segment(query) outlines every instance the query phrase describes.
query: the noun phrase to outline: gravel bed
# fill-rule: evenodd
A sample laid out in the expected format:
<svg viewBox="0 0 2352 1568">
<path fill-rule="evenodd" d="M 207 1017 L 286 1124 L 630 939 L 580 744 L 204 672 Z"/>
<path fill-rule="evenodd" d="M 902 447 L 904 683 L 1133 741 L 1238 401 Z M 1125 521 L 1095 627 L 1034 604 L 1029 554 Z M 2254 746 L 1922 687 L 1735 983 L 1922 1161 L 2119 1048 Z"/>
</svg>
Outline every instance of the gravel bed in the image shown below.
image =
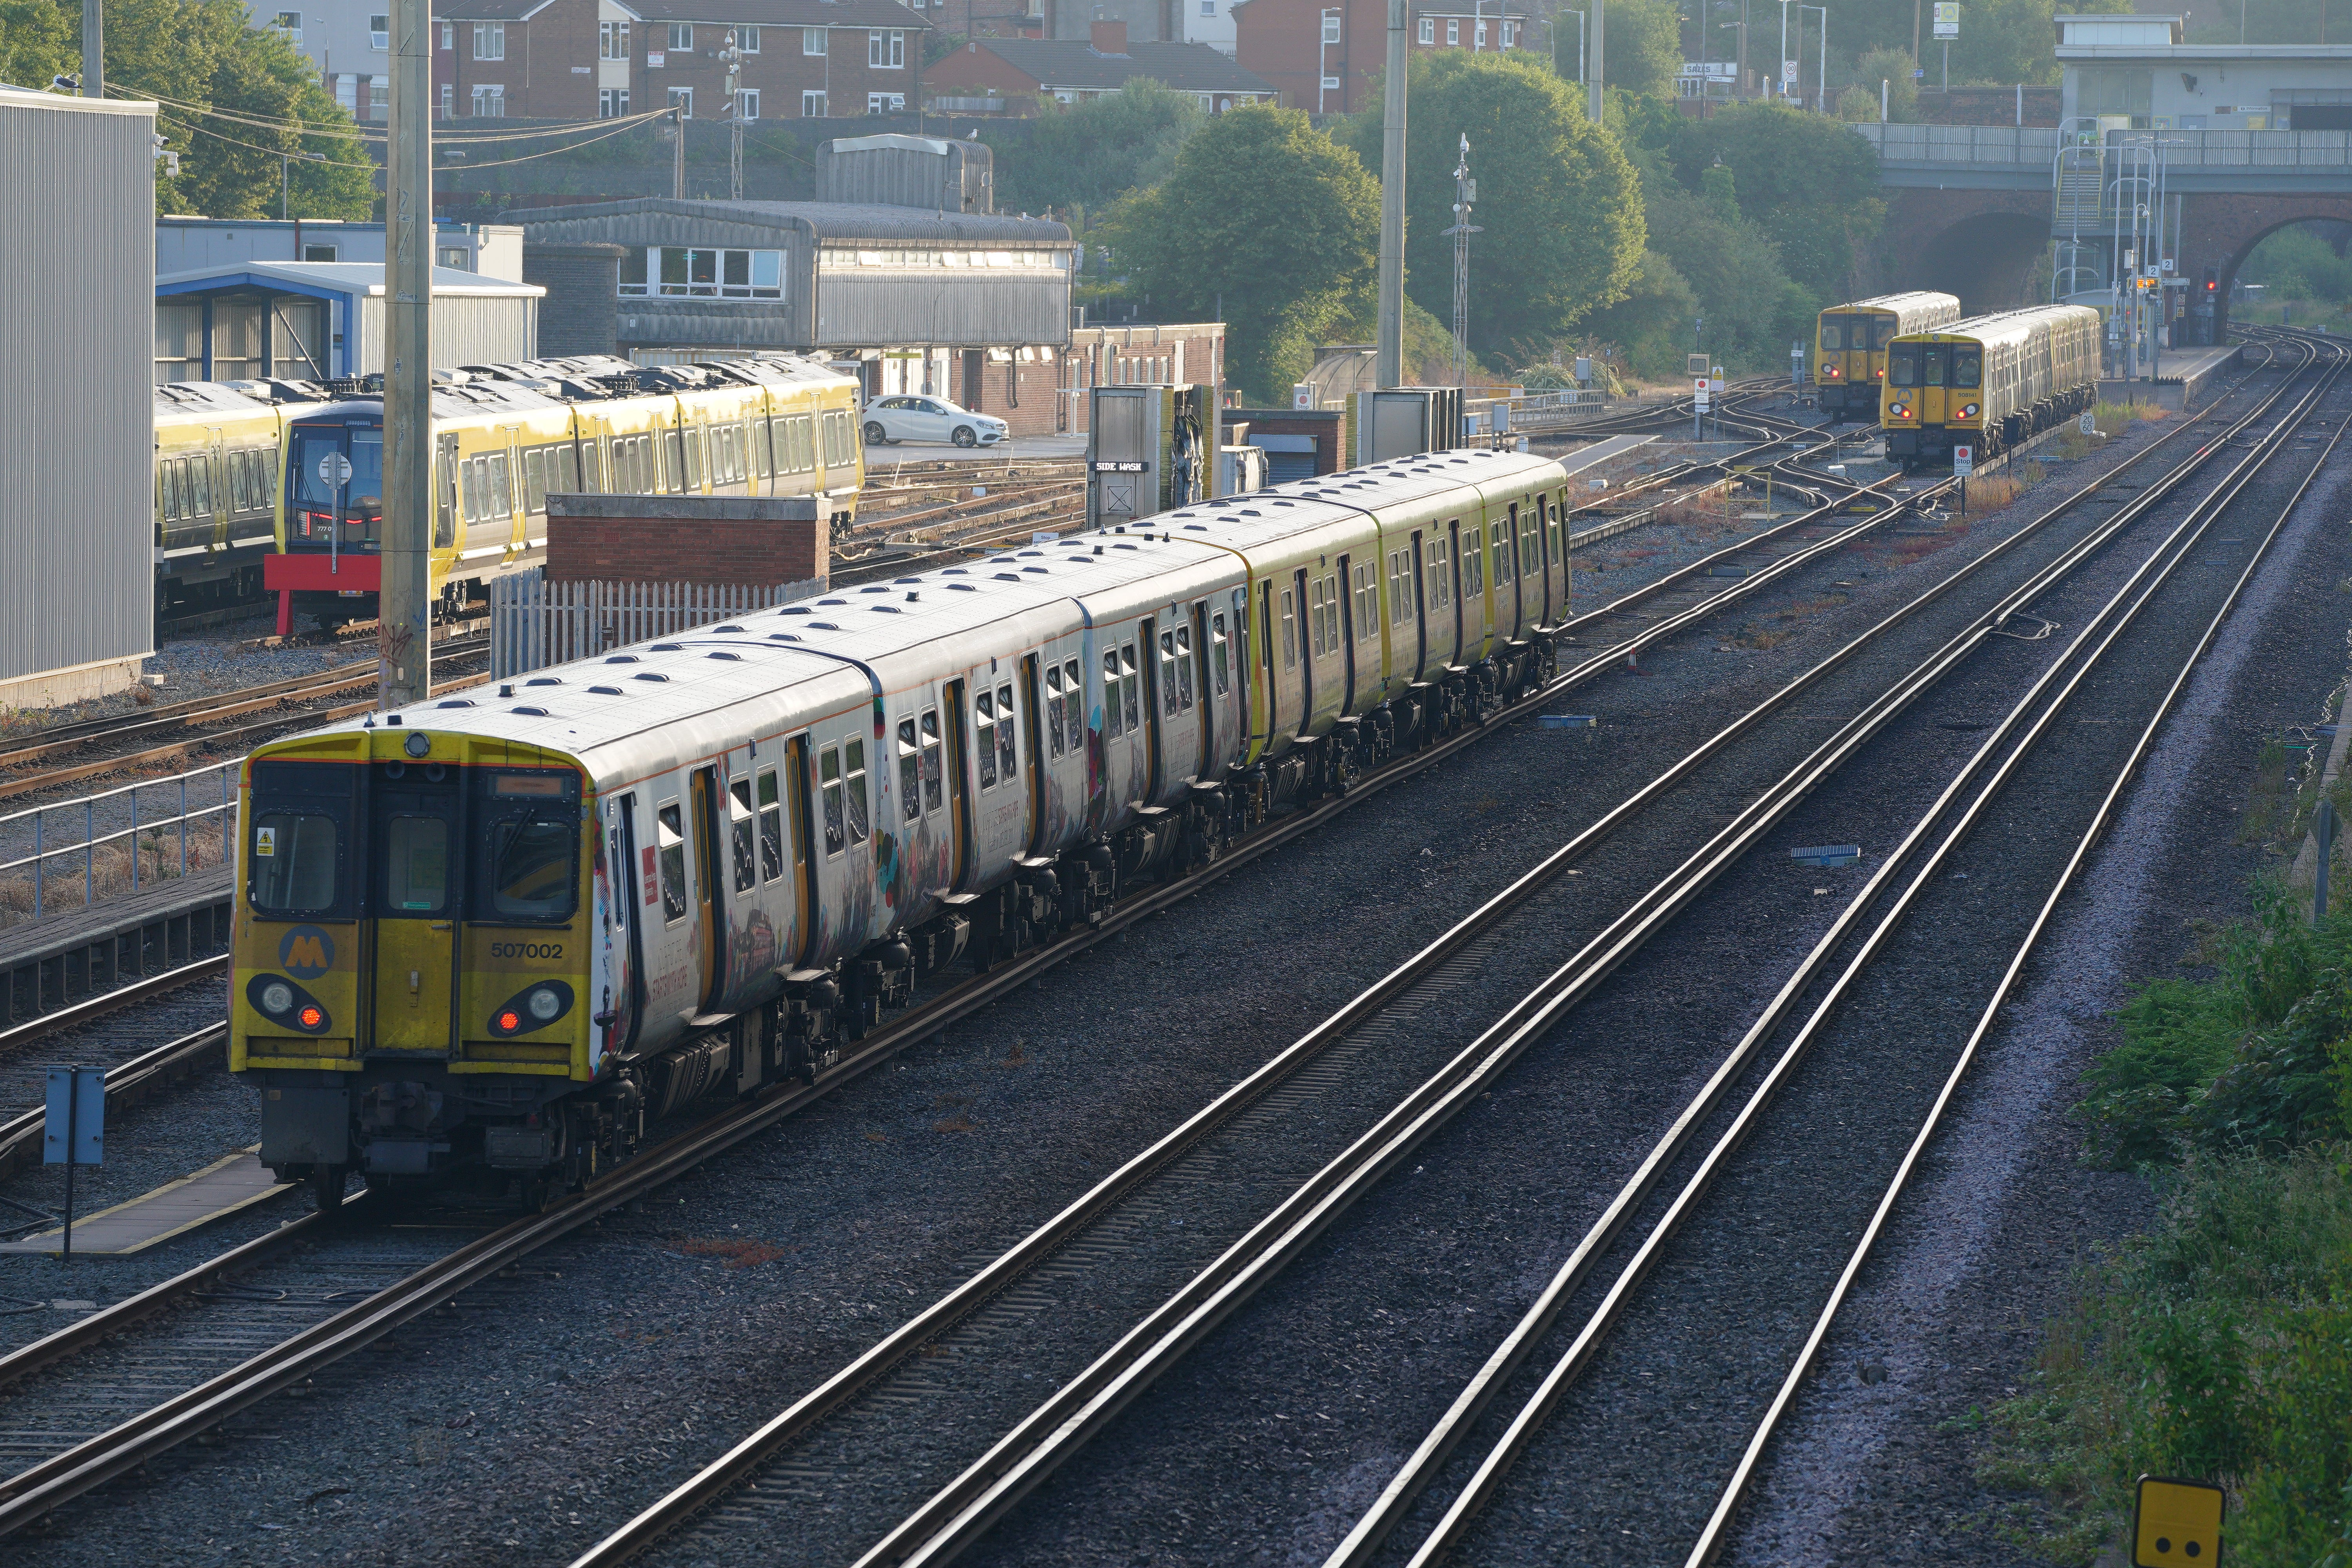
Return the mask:
<svg viewBox="0 0 2352 1568">
<path fill-rule="evenodd" d="M 135 713 L 141 710 L 312 673 L 373 655 L 373 640 L 343 638 L 331 641 L 313 635 L 274 647 L 258 646 L 275 631 L 275 610 L 271 606 L 242 621 L 184 637 L 167 637 L 145 663 L 146 673 L 163 677 L 160 684 L 54 708 L 0 710 L 0 744 L 24 742 L 49 725 Z"/>
<path fill-rule="evenodd" d="M 1601 744 L 1515 725 L 1440 768 L 1370 800 L 1343 826 L 1241 870 L 1212 898 L 1192 900 L 794 1120 L 600 1228 L 565 1279 L 530 1285 L 489 1328 L 453 1337 L 419 1323 L 400 1337 L 434 1353 L 328 1386 L 308 1403 L 272 1400 L 231 1426 L 236 1495 L 224 1499 L 216 1458 L 187 1454 L 151 1468 L 151 1480 L 76 1504 L 28 1562 L 217 1561 L 225 1545 L 242 1560 L 452 1561 L 520 1546 L 541 1557 L 581 1548 L 1087 1186 L 1126 1155 L 1276 1049 L 1656 767 L 1938 569 L 1891 556 L 1853 604 L 1810 616 L 1798 636 L 1769 653 L 1725 658 L 1701 646 L 1579 698 L 1612 723 Z M 1659 847 L 1627 844 L 1566 918 L 1591 923 L 1622 902 L 1591 889 L 1654 865 Z M 449 1426 L 495 1383 L 532 1393 L 486 1425 Z M 969 1419 L 1024 1410 L 1036 1382 L 1008 1373 Z M 873 1510 L 922 1479 L 874 1475 L 856 1506 Z M 1511 961 L 1556 956 L 1555 932 Z M 305 1499 L 339 1485 L 331 1513 Z M 430 1531 L 387 1529 L 390 1520 L 421 1518 Z M 1004 1342 L 1008 1363 L 1036 1347 Z M 435 1429 L 466 1435 L 416 1445 Z"/>
</svg>

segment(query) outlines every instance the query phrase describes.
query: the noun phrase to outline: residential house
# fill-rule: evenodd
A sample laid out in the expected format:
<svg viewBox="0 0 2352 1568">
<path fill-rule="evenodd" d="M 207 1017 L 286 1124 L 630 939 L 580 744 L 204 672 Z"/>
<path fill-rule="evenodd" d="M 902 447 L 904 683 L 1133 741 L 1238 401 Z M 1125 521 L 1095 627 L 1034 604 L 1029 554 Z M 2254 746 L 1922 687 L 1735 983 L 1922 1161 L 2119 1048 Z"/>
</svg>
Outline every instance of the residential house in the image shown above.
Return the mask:
<svg viewBox="0 0 2352 1568">
<path fill-rule="evenodd" d="M 1377 83 L 1385 63 L 1387 9 L 1384 0 L 1233 0 L 1236 62 L 1275 86 L 1287 104 L 1317 112 L 1355 112 L 1379 104 Z M 1527 13 L 1507 3 L 1487 13 L 1475 4 L 1472 12 L 1433 6 L 1412 11 L 1407 45 L 1416 52 L 1508 50 L 1536 47 Z"/>
<path fill-rule="evenodd" d="M 1090 41 L 1040 40 L 975 40 L 932 68 L 933 79 L 942 86 L 1024 95 L 1071 104 L 1120 90 L 1129 79 L 1143 76 L 1195 97 L 1205 112 L 1219 112 L 1248 103 L 1275 100 L 1274 86 L 1206 45 L 1160 41 L 1130 41 L 1125 22 L 1103 21 L 1093 24 Z"/>
</svg>

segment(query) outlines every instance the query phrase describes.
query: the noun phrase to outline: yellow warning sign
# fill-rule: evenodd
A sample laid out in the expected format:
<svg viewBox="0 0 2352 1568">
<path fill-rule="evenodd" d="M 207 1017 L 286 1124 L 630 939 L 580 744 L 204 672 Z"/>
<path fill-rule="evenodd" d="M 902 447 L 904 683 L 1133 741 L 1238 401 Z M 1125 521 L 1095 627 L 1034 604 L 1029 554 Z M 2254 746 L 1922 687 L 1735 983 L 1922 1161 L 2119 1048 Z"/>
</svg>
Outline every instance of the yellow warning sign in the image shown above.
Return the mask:
<svg viewBox="0 0 2352 1568">
<path fill-rule="evenodd" d="M 2138 1482 L 2135 1521 L 2133 1563 L 2138 1568 L 2213 1568 L 2221 1560 L 2225 1495 L 2221 1488 L 2204 1482 L 2143 1476 Z"/>
</svg>

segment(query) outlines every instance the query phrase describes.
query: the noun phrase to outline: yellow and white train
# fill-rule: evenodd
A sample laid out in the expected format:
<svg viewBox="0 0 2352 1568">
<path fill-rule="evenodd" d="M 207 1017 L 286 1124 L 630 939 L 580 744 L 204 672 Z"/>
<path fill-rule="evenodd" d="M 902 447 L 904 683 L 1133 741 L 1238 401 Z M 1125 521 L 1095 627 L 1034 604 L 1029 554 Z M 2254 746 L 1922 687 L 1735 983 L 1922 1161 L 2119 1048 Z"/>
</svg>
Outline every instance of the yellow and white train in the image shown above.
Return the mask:
<svg viewBox="0 0 2352 1568">
<path fill-rule="evenodd" d="M 1819 313 L 1813 377 L 1819 406 L 1834 420 L 1848 415 L 1874 418 L 1880 406 L 1879 388 L 1885 378 L 1888 347 L 1898 335 L 1934 330 L 1960 321 L 1960 301 L 1949 294 L 1915 290 L 1831 306 Z"/>
<path fill-rule="evenodd" d="M 1955 447 L 1968 447 L 1979 459 L 2019 445 L 2035 433 L 2095 405 L 2102 366 L 2101 314 L 2087 306 L 2046 306 L 1997 313 L 1895 339 L 1890 348 L 1881 413 L 1888 458 L 1912 468 L 1929 461 L 1949 461 Z"/>
</svg>

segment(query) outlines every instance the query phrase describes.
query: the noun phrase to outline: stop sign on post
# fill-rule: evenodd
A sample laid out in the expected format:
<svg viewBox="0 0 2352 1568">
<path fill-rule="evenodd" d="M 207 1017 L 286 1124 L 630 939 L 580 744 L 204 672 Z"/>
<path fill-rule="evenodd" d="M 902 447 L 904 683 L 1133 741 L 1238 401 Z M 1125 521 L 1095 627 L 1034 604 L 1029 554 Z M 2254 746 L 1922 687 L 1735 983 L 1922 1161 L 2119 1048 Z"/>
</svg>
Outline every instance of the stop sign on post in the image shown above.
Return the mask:
<svg viewBox="0 0 2352 1568">
<path fill-rule="evenodd" d="M 1959 445 L 1952 447 L 1953 471 L 1956 477 L 1966 478 L 1973 473 L 1973 449 L 1972 446 Z"/>
</svg>

